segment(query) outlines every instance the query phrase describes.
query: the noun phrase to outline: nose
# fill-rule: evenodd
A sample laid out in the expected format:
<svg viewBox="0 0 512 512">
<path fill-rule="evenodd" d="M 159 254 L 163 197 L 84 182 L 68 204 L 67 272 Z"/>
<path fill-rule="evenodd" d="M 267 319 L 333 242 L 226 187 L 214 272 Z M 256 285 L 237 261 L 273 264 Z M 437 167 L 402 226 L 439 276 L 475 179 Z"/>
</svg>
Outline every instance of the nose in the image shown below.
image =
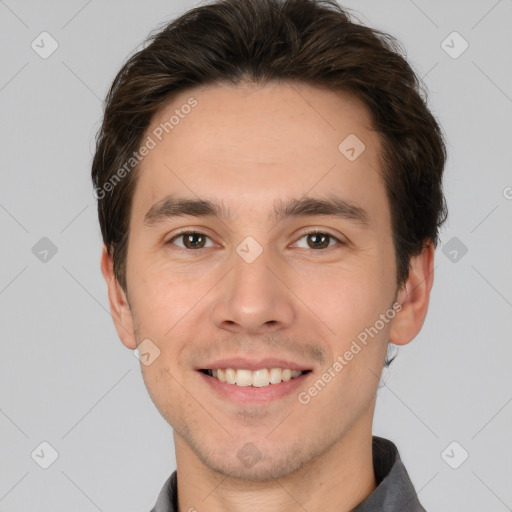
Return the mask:
<svg viewBox="0 0 512 512">
<path fill-rule="evenodd" d="M 294 295 L 288 282 L 290 280 L 283 267 L 272 261 L 268 253 L 264 250 L 255 260 L 249 263 L 236 253 L 233 258 L 233 267 L 218 286 L 212 316 L 213 321 L 216 327 L 233 332 L 257 335 L 266 334 L 272 331 L 283 329 L 291 325 L 295 317 L 296 313 L 293 301 Z"/>
</svg>

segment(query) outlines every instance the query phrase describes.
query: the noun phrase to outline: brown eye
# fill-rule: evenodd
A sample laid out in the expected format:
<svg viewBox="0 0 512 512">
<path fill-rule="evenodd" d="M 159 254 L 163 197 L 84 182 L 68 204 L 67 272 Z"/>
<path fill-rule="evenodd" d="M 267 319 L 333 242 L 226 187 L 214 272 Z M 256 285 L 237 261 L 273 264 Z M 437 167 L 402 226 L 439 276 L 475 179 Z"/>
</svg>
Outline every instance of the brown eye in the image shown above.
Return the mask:
<svg viewBox="0 0 512 512">
<path fill-rule="evenodd" d="M 325 248 L 329 246 L 329 241 L 331 237 L 329 235 L 318 233 L 307 234 L 308 240 L 308 244 L 312 244 L 312 248 Z"/>
<path fill-rule="evenodd" d="M 196 232 L 182 232 L 171 239 L 166 243 L 170 244 L 174 244 L 175 240 L 183 239 L 183 246 L 176 244 L 179 248 L 195 250 L 196 249 L 201 249 L 205 248 L 205 242 L 209 237 L 202 233 Z"/>
<path fill-rule="evenodd" d="M 310 249 L 314 250 L 319 249 L 324 249 L 328 248 L 332 246 L 331 241 L 335 241 L 342 245 L 344 244 L 339 239 L 328 233 L 319 231 L 313 231 L 302 235 L 299 240 L 306 238 L 307 242 L 306 241 L 307 245 L 306 249 Z"/>
</svg>

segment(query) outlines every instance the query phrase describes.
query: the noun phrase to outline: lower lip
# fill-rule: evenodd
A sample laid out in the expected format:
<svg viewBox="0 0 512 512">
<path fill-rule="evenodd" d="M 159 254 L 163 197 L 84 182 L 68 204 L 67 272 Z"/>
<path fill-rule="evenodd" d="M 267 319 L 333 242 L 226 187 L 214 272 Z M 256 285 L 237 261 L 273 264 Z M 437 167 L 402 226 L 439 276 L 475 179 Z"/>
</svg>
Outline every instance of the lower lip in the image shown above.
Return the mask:
<svg viewBox="0 0 512 512">
<path fill-rule="evenodd" d="M 235 384 L 230 384 L 222 382 L 215 378 L 198 371 L 199 374 L 207 384 L 213 388 L 220 396 L 239 404 L 266 404 L 290 394 L 303 384 L 305 380 L 313 372 L 309 372 L 298 377 L 276 384 L 271 384 L 262 387 L 246 386 L 239 386 Z"/>
</svg>

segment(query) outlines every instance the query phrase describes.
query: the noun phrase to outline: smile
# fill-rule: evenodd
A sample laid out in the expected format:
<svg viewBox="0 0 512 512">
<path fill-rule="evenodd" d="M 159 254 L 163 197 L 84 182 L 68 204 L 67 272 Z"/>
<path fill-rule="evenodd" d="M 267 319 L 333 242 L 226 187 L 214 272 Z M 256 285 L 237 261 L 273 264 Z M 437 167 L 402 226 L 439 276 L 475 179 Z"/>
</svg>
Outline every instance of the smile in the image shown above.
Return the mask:
<svg viewBox="0 0 512 512">
<path fill-rule="evenodd" d="M 246 369 L 220 368 L 218 369 L 202 369 L 201 372 L 214 378 L 221 382 L 238 386 L 246 387 L 250 386 L 255 387 L 264 387 L 273 384 L 279 384 L 301 376 L 302 374 L 310 372 L 310 370 L 303 371 L 278 368 L 264 368 L 253 371 Z"/>
</svg>

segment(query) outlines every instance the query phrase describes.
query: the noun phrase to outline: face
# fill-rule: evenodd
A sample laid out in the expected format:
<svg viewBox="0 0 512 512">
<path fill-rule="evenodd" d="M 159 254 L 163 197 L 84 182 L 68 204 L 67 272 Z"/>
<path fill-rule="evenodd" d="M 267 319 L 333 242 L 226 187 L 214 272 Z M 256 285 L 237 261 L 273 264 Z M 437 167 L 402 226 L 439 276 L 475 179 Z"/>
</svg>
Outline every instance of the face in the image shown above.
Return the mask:
<svg viewBox="0 0 512 512">
<path fill-rule="evenodd" d="M 204 466 L 224 474 L 257 480 L 285 477 L 320 456 L 356 430 L 370 432 L 376 393 L 388 343 L 399 314 L 396 307 L 396 274 L 390 212 L 380 171 L 381 140 L 371 127 L 371 117 L 364 105 L 352 96 L 295 84 L 276 83 L 264 86 L 220 85 L 191 89 L 179 95 L 153 119 L 147 133 L 156 143 L 141 163 L 132 205 L 127 262 L 127 305 L 115 323 L 123 343 L 132 350 L 145 339 L 150 364 L 141 364 L 145 384 L 155 405 L 174 430 L 177 453 L 188 453 Z M 185 209 L 179 200 L 208 201 L 219 208 Z M 226 378 L 254 386 L 239 386 L 200 371 L 226 369 Z M 161 128 L 178 109 L 179 114 L 168 134 Z M 291 369 L 305 373 L 289 380 Z M 337 202 L 337 209 L 327 209 L 327 201 Z"/>
</svg>

